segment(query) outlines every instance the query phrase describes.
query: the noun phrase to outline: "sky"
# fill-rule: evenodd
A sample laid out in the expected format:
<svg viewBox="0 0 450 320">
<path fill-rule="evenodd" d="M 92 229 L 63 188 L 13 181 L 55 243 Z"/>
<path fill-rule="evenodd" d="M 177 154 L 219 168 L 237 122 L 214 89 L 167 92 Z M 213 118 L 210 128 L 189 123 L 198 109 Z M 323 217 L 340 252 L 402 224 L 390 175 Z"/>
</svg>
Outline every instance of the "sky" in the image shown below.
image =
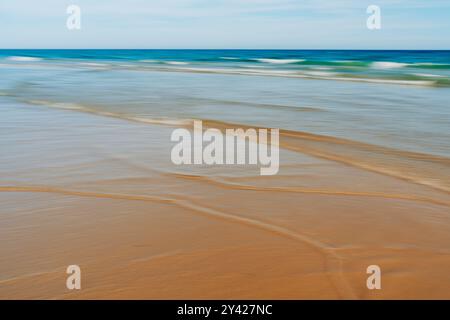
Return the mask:
<svg viewBox="0 0 450 320">
<path fill-rule="evenodd" d="M 151 48 L 260 49 L 450 49 L 450 0 L 445 0 L 0 0 L 0 48 Z M 68 5 L 78 5 L 81 10 L 81 30 L 69 30 L 66 26 L 66 21 L 69 16 L 66 12 Z M 369 14 L 365 11 L 369 5 L 378 5 L 381 10 L 381 30 L 370 30 L 365 26 Z"/>
</svg>

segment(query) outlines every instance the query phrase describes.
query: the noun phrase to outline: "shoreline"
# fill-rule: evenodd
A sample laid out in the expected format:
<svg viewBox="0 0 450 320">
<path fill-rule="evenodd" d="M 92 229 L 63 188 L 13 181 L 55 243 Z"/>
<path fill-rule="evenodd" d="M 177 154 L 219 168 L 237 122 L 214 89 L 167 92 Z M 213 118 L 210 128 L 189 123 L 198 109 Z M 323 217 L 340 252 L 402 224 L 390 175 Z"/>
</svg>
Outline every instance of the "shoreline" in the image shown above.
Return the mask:
<svg viewBox="0 0 450 320">
<path fill-rule="evenodd" d="M 127 299 L 226 299 L 230 298 L 283 299 L 386 299 L 450 298 L 450 291 L 446 286 L 450 264 L 450 220 L 448 216 L 448 193 L 317 156 L 304 142 L 300 147 L 308 154 L 280 149 L 280 175 L 262 178 L 255 167 L 174 167 L 170 162 L 170 127 L 132 122 L 49 108 L 39 108 L 11 103 L 2 110 L 0 144 L 8 150 L 0 166 L 1 178 L 0 190 L 1 208 L 0 240 L 0 298 Z M 367 266 L 374 263 L 383 266 L 383 290 L 376 292 L 365 289 Z M 65 289 L 65 268 L 71 264 L 79 264 L 82 270 L 82 290 L 73 293 Z M 281 135 L 281 145 L 294 144 Z"/>
</svg>

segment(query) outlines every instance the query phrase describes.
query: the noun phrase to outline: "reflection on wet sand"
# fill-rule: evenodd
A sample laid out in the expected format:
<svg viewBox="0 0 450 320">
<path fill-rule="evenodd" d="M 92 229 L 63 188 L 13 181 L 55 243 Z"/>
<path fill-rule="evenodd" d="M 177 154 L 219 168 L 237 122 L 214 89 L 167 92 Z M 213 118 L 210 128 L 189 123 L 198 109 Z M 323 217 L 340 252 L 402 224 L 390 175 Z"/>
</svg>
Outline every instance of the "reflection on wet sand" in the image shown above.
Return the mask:
<svg viewBox="0 0 450 320">
<path fill-rule="evenodd" d="M 402 152 L 332 138 L 285 131 L 281 136 L 280 173 L 275 176 L 260 177 L 257 166 L 174 166 L 170 160 L 170 134 L 174 127 L 132 122 L 108 117 L 94 117 L 90 114 L 10 103 L 2 107 L 0 143 L 2 147 L 0 197 L 2 205 L 0 231 L 0 297 L 7 298 L 284 298 L 290 299 L 311 298 L 449 298 L 450 230 L 447 159 Z M 82 290 L 69 292 L 65 287 L 66 266 L 77 263 L 82 268 Z M 373 264 L 381 265 L 384 289 L 371 291 L 366 288 L 366 267 Z M 208 122 L 220 129 L 221 123 Z"/>
</svg>

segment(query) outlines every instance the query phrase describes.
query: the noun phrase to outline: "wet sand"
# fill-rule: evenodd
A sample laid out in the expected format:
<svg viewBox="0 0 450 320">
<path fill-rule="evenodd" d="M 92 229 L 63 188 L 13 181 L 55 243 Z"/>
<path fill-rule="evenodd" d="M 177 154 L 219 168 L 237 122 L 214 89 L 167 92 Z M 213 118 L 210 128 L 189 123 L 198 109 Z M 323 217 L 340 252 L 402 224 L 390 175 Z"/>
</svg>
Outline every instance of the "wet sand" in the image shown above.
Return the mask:
<svg viewBox="0 0 450 320">
<path fill-rule="evenodd" d="M 424 163 L 418 173 L 396 165 L 398 155 L 382 150 L 358 151 L 347 144 L 311 136 L 307 139 L 295 139 L 286 132 L 281 135 L 280 171 L 278 175 L 261 177 L 256 166 L 206 167 L 175 167 L 170 160 L 170 137 L 173 127 L 141 123 L 77 112 L 10 103 L 4 106 L 0 120 L 0 204 L 0 299 L 101 299 L 247 299 L 401 299 L 450 299 L 450 227 L 448 183 L 448 159 L 422 159 L 418 154 L 410 154 L 411 161 Z M 78 264 L 82 271 L 82 290 L 69 291 L 65 286 L 67 265 Z M 382 290 L 368 290 L 366 268 L 374 263 L 382 269 Z M 220 127 L 218 122 L 208 125 Z"/>
</svg>

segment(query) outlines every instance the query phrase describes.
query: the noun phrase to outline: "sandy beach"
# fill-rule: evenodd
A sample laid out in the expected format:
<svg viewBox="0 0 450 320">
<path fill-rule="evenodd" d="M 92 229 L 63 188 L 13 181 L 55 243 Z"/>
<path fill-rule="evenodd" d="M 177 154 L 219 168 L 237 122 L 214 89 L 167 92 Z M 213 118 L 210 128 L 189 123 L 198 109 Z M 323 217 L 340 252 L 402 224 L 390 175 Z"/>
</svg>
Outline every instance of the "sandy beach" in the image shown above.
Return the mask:
<svg viewBox="0 0 450 320">
<path fill-rule="evenodd" d="M 446 158 L 423 159 L 416 153 L 409 153 L 407 159 L 424 170 L 411 173 L 395 161 L 398 153 L 368 148 L 358 153 L 352 145 L 311 135 L 300 139 L 286 131 L 280 135 L 280 173 L 274 176 L 260 177 L 258 168 L 249 166 L 174 166 L 170 159 L 170 135 L 174 126 L 145 123 L 69 110 L 64 110 L 16 102 L 0 97 L 3 101 L 0 122 L 0 218 L 0 298 L 5 299 L 361 299 L 434 299 L 450 299 L 450 281 L 450 227 L 448 182 L 444 173 L 449 164 Z M 65 286 L 66 267 L 74 263 L 82 269 L 82 290 L 69 291 Z M 373 263 L 382 267 L 382 290 L 368 290 L 366 268 Z M 365 151 L 383 155 L 368 162 L 358 161 Z M 208 126 L 221 127 L 219 122 L 209 122 Z"/>
<path fill-rule="evenodd" d="M 95 1 L 17 0 L 0 2 L 0 301 L 17 316 L 22 312 L 44 315 L 105 317 L 108 312 L 128 318 L 147 316 L 157 319 L 297 319 L 309 313 L 364 318 L 398 311 L 405 317 L 433 318 L 450 299 L 450 0 L 369 1 L 243 0 L 212 1 L 196 0 L 167 0 Z"/>
</svg>

